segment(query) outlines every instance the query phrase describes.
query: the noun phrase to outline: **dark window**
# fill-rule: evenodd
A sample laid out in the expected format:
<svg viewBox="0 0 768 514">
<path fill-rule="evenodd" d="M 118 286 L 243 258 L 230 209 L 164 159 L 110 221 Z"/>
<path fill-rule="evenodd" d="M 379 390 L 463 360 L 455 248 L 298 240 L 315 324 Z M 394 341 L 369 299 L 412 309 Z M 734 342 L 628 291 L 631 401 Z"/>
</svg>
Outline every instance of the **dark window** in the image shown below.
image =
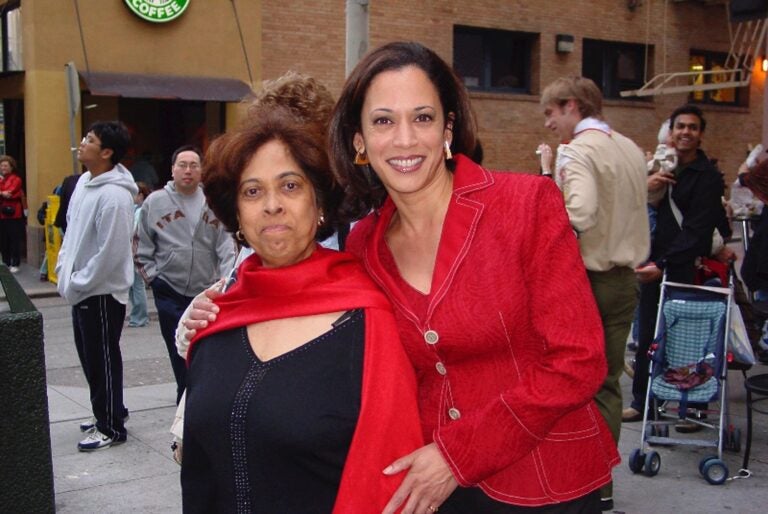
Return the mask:
<svg viewBox="0 0 768 514">
<path fill-rule="evenodd" d="M 601 90 L 605 98 L 620 98 L 620 91 L 639 89 L 645 84 L 645 66 L 646 46 L 641 44 L 624 43 L 587 39 L 583 39 L 582 74 L 595 82 Z M 652 63 L 652 46 L 648 46 L 648 61 Z M 633 97 L 634 100 L 642 100 L 643 98 Z"/>
<path fill-rule="evenodd" d="M 0 29 L 2 40 L 2 68 L 2 72 L 23 70 L 23 66 L 21 12 L 19 2 L 8 2 L 0 8 Z"/>
<path fill-rule="evenodd" d="M 518 93 L 529 93 L 531 80 L 531 57 L 533 44 L 537 37 L 537 34 L 458 26 L 454 26 L 453 55 L 454 69 L 469 89 Z"/>
<path fill-rule="evenodd" d="M 727 88 L 703 91 L 693 91 L 690 96 L 690 101 L 697 103 L 728 105 L 740 105 L 747 106 L 749 90 L 748 85 L 740 88 Z M 690 72 L 713 71 L 724 70 L 727 57 L 726 53 L 693 50 L 690 52 L 689 67 Z M 726 73 L 705 74 L 696 75 L 692 82 L 694 85 L 726 82 L 738 78 Z"/>
</svg>

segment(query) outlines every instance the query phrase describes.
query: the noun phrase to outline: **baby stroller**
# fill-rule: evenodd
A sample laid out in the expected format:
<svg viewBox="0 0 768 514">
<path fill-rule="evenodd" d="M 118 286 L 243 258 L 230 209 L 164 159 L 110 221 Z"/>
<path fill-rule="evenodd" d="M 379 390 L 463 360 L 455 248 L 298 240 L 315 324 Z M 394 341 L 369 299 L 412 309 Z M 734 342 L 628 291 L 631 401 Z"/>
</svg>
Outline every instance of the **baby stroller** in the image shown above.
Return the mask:
<svg viewBox="0 0 768 514">
<path fill-rule="evenodd" d="M 717 455 L 707 455 L 700 461 L 699 471 L 708 482 L 715 485 L 724 483 L 728 477 L 728 469 L 722 458 L 723 449 L 740 450 L 740 431 L 727 424 L 727 398 L 726 394 L 728 331 L 734 287 L 732 270 L 727 276 L 728 287 L 694 285 L 668 282 L 665 275 L 661 285 L 660 298 L 655 332 L 656 337 L 650 351 L 650 377 L 646 395 L 640 447 L 632 451 L 628 463 L 632 472 L 655 477 L 661 466 L 661 457 L 655 450 L 646 451 L 650 445 L 684 445 L 717 448 Z M 715 432 L 714 438 L 670 438 L 669 427 L 681 420 L 685 420 Z M 689 403 L 713 402 L 720 409 L 702 411 L 689 408 Z"/>
</svg>

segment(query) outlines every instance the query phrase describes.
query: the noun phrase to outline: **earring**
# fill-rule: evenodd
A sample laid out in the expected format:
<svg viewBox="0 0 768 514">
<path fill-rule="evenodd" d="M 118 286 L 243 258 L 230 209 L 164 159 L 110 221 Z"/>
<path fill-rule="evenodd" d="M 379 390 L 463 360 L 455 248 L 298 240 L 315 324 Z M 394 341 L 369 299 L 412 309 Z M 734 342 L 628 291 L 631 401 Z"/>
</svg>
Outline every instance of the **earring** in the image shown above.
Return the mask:
<svg viewBox="0 0 768 514">
<path fill-rule="evenodd" d="M 325 222 L 325 219 L 323 214 L 321 213 L 319 216 L 318 222 L 318 226 L 322 226 Z"/>
<path fill-rule="evenodd" d="M 356 154 L 354 159 L 353 164 L 361 166 L 368 165 L 369 161 L 366 154 L 365 154 L 364 150 L 358 150 Z"/>
<path fill-rule="evenodd" d="M 235 237 L 238 242 L 240 243 L 244 243 L 245 241 L 245 239 L 240 229 L 238 229 L 235 233 Z"/>
<path fill-rule="evenodd" d="M 444 143 L 445 156 L 446 160 L 450 160 L 453 158 L 452 153 L 450 149 L 450 145 L 447 139 Z"/>
</svg>

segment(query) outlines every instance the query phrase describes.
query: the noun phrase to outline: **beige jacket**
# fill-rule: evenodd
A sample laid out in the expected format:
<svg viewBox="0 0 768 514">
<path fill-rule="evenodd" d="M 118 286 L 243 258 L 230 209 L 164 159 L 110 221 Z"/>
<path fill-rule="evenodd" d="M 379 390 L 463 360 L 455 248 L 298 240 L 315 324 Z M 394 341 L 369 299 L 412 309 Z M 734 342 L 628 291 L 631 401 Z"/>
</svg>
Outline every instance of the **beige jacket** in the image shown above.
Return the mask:
<svg viewBox="0 0 768 514">
<path fill-rule="evenodd" d="M 593 118 L 586 118 L 576 126 L 574 139 L 566 145 L 562 145 L 556 172 L 556 179 L 563 192 L 570 221 L 579 236 L 580 249 L 586 268 L 593 271 L 607 271 L 616 266 L 635 267 L 647 259 L 650 251 L 650 240 L 647 207 L 647 178 L 646 163 L 642 152 L 633 141 L 608 127 L 605 123 Z"/>
</svg>

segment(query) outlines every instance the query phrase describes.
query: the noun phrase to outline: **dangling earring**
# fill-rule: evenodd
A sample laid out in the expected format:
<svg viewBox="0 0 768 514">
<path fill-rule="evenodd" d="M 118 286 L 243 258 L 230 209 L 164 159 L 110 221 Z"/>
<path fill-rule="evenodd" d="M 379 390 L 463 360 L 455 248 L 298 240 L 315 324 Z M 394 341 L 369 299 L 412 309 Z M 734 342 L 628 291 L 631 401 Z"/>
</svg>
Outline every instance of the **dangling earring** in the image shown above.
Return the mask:
<svg viewBox="0 0 768 514">
<path fill-rule="evenodd" d="M 238 242 L 241 243 L 245 243 L 245 239 L 240 229 L 238 229 L 235 233 L 235 237 Z"/>
<path fill-rule="evenodd" d="M 361 166 L 368 165 L 369 161 L 367 156 L 364 151 L 365 150 L 358 150 L 356 154 L 354 159 L 353 164 Z"/>
<path fill-rule="evenodd" d="M 452 153 L 450 149 L 450 145 L 447 139 L 444 143 L 445 155 L 446 160 L 450 160 L 453 158 Z"/>
</svg>

